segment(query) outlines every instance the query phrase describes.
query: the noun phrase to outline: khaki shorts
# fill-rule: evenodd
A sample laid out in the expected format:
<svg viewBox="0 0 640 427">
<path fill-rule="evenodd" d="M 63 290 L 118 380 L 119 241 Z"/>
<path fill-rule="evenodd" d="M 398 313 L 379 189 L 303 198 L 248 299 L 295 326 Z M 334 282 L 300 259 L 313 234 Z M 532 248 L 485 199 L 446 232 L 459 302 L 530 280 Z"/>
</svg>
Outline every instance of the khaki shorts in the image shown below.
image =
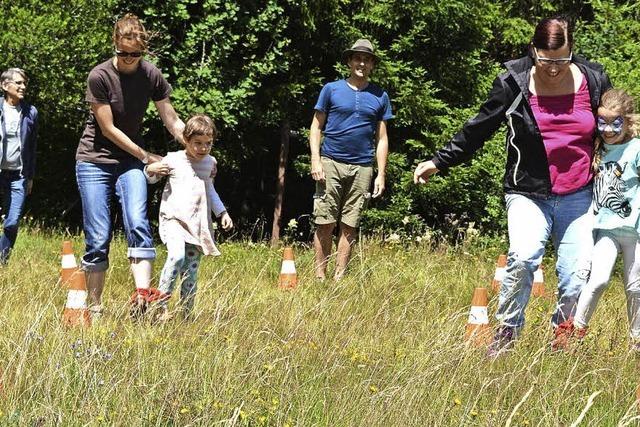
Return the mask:
<svg viewBox="0 0 640 427">
<path fill-rule="evenodd" d="M 322 156 L 321 160 L 325 178 L 324 182 L 316 181 L 316 192 L 314 196 L 314 209 L 313 213 L 316 225 L 322 225 L 341 222 L 355 228 L 359 227 L 361 215 L 371 197 L 370 188 L 374 168 L 370 165 L 357 165 L 338 162 Z"/>
</svg>

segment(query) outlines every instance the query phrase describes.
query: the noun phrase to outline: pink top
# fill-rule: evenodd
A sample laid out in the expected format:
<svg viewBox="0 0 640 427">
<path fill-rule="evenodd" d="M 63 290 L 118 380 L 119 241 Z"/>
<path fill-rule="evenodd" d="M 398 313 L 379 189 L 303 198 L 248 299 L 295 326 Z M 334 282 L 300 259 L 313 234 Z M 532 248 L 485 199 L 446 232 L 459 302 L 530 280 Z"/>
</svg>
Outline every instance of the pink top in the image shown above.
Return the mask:
<svg viewBox="0 0 640 427">
<path fill-rule="evenodd" d="M 591 181 L 592 177 L 591 164 L 593 153 L 593 139 L 596 126 L 593 112 L 590 103 L 590 96 L 585 76 L 576 94 L 546 96 L 530 95 L 530 104 L 542 136 L 548 161 L 552 189 L 552 193 L 561 195 L 573 193 Z"/>
</svg>

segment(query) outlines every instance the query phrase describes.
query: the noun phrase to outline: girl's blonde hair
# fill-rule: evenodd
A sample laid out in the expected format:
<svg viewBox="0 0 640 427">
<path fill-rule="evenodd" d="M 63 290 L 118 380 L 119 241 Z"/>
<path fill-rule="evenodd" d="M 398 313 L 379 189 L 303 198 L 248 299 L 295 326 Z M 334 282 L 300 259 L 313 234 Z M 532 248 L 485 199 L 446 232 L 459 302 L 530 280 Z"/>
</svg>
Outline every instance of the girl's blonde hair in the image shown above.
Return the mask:
<svg viewBox="0 0 640 427">
<path fill-rule="evenodd" d="M 204 114 L 197 114 L 188 119 L 183 132 L 183 137 L 185 142 L 195 136 L 203 135 L 206 136 L 211 136 L 214 141 L 217 138 L 218 132 L 214 122 L 210 117 Z"/>
<path fill-rule="evenodd" d="M 139 45 L 142 51 L 146 52 L 148 50 L 149 42 L 151 35 L 147 31 L 137 16 L 131 13 L 127 13 L 115 23 L 112 38 L 114 45 L 117 45 L 121 38 L 135 40 Z"/>
<path fill-rule="evenodd" d="M 631 138 L 640 135 L 640 116 L 635 113 L 635 102 L 634 98 L 621 89 L 609 89 L 603 94 L 600 102 L 600 106 L 609 110 L 617 112 L 624 120 L 628 124 L 626 137 Z M 596 172 L 602 157 L 603 145 L 604 143 L 599 133 L 595 139 L 594 156 L 592 166 Z"/>
</svg>

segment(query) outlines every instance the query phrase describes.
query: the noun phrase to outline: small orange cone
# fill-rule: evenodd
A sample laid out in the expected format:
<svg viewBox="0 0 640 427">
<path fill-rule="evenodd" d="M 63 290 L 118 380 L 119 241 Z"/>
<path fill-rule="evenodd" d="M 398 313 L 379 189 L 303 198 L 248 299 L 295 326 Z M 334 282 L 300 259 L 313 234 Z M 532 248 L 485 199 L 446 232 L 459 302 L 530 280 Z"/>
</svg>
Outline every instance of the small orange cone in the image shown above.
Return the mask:
<svg viewBox="0 0 640 427">
<path fill-rule="evenodd" d="M 72 245 L 71 241 L 63 241 L 62 252 L 61 267 L 61 271 L 60 278 L 62 286 L 68 285 L 70 279 L 72 274 L 77 270 L 78 266 L 75 257 L 73 253 Z"/>
<path fill-rule="evenodd" d="M 491 339 L 491 330 L 489 324 L 487 304 L 488 306 L 488 295 L 487 288 L 475 288 L 472 300 L 470 312 L 467 323 L 464 337 L 465 341 L 469 342 L 477 346 L 482 346 L 488 344 Z"/>
<path fill-rule="evenodd" d="M 532 289 L 532 293 L 534 297 L 545 297 L 546 293 L 544 283 L 544 279 L 543 268 L 541 264 L 534 274 L 534 279 Z"/>
<path fill-rule="evenodd" d="M 297 275 L 295 266 L 293 250 L 290 246 L 284 249 L 283 258 L 280 275 L 279 282 L 279 287 L 282 289 L 294 289 L 297 285 Z"/>
<path fill-rule="evenodd" d="M 70 275 L 67 299 L 63 313 L 62 320 L 63 325 L 67 327 L 73 327 L 77 326 L 84 327 L 88 327 L 92 324 L 89 312 L 87 308 L 87 296 L 88 296 L 84 271 L 77 269 Z"/>
<path fill-rule="evenodd" d="M 506 273 L 507 255 L 500 255 L 497 260 L 494 278 L 492 282 L 492 292 L 498 292 L 500 288 L 502 282 Z"/>
</svg>

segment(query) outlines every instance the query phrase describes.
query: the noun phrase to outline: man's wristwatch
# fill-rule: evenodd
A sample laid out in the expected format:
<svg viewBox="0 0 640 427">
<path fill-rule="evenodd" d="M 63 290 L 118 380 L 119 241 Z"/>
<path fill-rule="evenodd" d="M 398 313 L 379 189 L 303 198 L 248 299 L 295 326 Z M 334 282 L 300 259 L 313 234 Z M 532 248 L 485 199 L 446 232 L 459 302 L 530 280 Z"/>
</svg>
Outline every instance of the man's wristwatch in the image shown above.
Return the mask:
<svg viewBox="0 0 640 427">
<path fill-rule="evenodd" d="M 148 152 L 145 152 L 145 154 L 141 161 L 144 165 L 148 165 L 150 158 Z"/>
</svg>

